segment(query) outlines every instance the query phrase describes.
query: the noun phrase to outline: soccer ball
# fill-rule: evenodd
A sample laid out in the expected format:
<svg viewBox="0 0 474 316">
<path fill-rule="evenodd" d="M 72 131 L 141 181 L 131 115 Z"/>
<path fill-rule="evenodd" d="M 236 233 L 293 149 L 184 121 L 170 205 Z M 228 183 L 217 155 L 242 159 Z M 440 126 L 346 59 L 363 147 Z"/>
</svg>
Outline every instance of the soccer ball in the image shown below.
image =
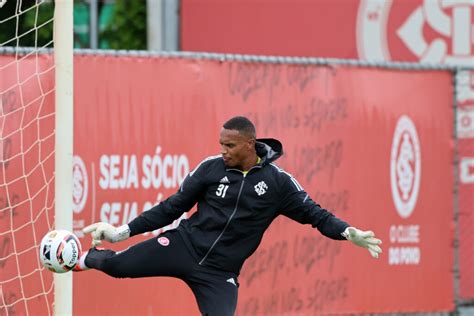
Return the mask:
<svg viewBox="0 0 474 316">
<path fill-rule="evenodd" d="M 40 245 L 39 253 L 41 262 L 45 268 L 56 273 L 64 273 L 73 269 L 78 262 L 81 251 L 81 244 L 77 237 L 72 233 L 66 230 L 54 230 L 47 233 L 43 238 Z"/>
</svg>

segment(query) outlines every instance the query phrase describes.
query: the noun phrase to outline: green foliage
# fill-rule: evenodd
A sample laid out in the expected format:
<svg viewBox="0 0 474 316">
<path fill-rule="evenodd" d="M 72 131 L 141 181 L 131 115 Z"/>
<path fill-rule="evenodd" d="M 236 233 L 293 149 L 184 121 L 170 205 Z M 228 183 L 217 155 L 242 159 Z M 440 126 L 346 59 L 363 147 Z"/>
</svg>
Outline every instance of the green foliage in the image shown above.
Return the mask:
<svg viewBox="0 0 474 316">
<path fill-rule="evenodd" d="M 51 43 L 53 36 L 53 25 L 52 20 L 54 12 L 54 7 L 53 3 L 42 3 L 38 5 L 31 1 L 24 1 L 20 2 L 14 1 L 8 1 L 0 11 L 0 21 L 5 21 L 0 24 L 0 46 L 10 46 L 33 47 L 52 46 Z"/>
<path fill-rule="evenodd" d="M 101 39 L 107 42 L 108 46 L 112 49 L 141 50 L 147 49 L 146 12 L 146 0 L 138 0 L 134 1 L 124 0 L 116 0 L 115 9 L 110 23 L 101 34 Z"/>
<path fill-rule="evenodd" d="M 44 2 L 37 6 L 33 0 L 8 0 L 0 11 L 0 33 L 0 46 L 12 46 L 33 47 L 52 46 L 54 5 L 53 1 Z M 99 7 L 102 16 L 100 17 L 101 21 L 99 39 L 101 48 L 136 50 L 143 50 L 147 49 L 146 12 L 146 0 L 117 0 L 107 5 L 102 3 Z M 79 43 L 80 35 L 76 31 L 75 36 L 76 47 L 88 47 L 88 35 Z M 83 4 L 82 1 L 77 1 L 75 11 L 80 8 L 79 4 Z M 20 3 L 22 7 L 18 7 Z M 86 14 L 88 13 L 86 6 Z M 111 15 L 109 11 L 113 11 Z"/>
<path fill-rule="evenodd" d="M 53 3 L 43 3 L 37 7 L 39 10 L 32 10 L 25 14 L 25 17 L 23 25 L 23 29 L 26 31 L 31 30 L 36 27 L 37 33 L 35 36 L 33 31 L 31 36 L 25 36 L 25 42 L 22 41 L 21 46 L 30 46 L 41 47 L 45 46 L 52 47 L 53 33 L 53 25 L 54 7 Z M 37 40 L 37 43 L 34 42 Z"/>
</svg>

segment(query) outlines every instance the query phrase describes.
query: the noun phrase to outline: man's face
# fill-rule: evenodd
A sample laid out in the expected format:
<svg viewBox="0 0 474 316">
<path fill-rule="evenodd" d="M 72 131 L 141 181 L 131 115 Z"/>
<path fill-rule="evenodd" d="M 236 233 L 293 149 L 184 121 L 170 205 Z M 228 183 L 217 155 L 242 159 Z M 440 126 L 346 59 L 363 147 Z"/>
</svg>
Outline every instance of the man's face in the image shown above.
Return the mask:
<svg viewBox="0 0 474 316">
<path fill-rule="evenodd" d="M 239 133 L 239 131 L 222 128 L 220 133 L 220 137 L 221 153 L 223 157 L 225 165 L 231 168 L 241 168 L 242 166 L 248 159 L 254 151 L 255 145 L 255 139 L 246 135 Z"/>
</svg>

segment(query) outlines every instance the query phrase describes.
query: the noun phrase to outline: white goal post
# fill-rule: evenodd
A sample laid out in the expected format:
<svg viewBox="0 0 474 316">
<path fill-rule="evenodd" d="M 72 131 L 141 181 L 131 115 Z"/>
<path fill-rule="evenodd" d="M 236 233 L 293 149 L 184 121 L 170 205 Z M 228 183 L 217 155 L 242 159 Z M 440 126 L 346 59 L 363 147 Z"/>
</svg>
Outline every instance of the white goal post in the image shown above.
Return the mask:
<svg viewBox="0 0 474 316">
<path fill-rule="evenodd" d="M 55 94 L 55 104 L 56 108 L 55 125 L 55 227 L 73 231 L 73 203 L 72 199 L 73 185 L 72 177 L 73 163 L 73 0 L 56 0 L 54 16 L 54 42 L 55 76 L 56 87 Z M 72 315 L 72 273 L 54 274 L 55 293 L 54 315 Z"/>
</svg>

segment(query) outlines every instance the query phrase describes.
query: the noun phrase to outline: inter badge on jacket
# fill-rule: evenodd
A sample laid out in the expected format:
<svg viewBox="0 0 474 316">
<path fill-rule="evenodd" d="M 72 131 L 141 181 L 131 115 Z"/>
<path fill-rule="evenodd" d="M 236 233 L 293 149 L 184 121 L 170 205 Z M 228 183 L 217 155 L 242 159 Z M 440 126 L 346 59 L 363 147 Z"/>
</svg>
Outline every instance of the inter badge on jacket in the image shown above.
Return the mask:
<svg viewBox="0 0 474 316">
<path fill-rule="evenodd" d="M 256 193 L 260 196 L 266 193 L 266 191 L 268 188 L 268 187 L 264 181 L 261 181 L 254 186 Z"/>
</svg>

